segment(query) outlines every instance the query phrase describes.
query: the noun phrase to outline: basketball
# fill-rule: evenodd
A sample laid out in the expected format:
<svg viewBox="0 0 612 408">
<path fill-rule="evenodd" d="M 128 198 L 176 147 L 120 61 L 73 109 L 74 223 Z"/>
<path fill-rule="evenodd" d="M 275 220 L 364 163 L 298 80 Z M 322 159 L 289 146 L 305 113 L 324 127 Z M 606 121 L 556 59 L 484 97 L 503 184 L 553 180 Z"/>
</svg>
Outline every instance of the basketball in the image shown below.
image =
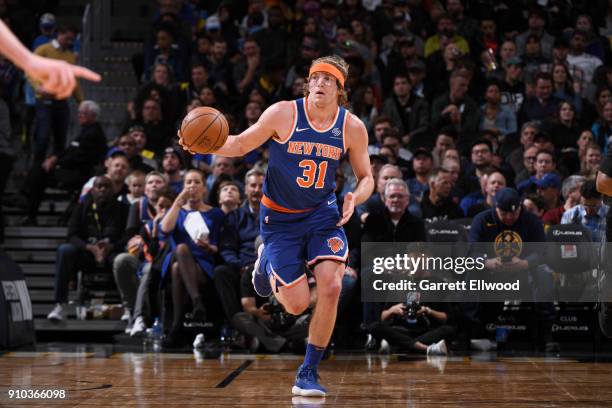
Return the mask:
<svg viewBox="0 0 612 408">
<path fill-rule="evenodd" d="M 202 154 L 213 153 L 221 147 L 226 141 L 229 134 L 229 128 L 227 120 L 222 113 L 215 109 L 210 107 L 198 107 L 187 114 L 183 120 L 179 132 L 179 143 L 187 150 L 193 153 L 200 153 Z"/>
</svg>

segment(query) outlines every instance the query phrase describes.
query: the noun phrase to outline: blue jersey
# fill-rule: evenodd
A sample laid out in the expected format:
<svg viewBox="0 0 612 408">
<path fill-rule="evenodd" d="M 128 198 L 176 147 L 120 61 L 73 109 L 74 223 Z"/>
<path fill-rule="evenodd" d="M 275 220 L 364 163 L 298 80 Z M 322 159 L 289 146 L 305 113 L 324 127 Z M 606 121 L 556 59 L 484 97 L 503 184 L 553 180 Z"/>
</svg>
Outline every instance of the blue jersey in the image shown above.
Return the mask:
<svg viewBox="0 0 612 408">
<path fill-rule="evenodd" d="M 290 135 L 287 140 L 281 142 L 275 139 L 269 144 L 269 155 L 268 168 L 263 189 L 265 198 L 263 204 L 269 206 L 270 200 L 274 204 L 272 209 L 289 210 L 306 210 L 313 209 L 325 201 L 335 199 L 334 195 L 336 171 L 346 151 L 345 144 L 345 128 L 348 112 L 345 108 L 339 107 L 334 121 L 327 129 L 321 130 L 316 129 L 310 122 L 307 115 L 306 99 L 302 98 L 293 102 L 294 106 L 294 122 Z"/>
</svg>

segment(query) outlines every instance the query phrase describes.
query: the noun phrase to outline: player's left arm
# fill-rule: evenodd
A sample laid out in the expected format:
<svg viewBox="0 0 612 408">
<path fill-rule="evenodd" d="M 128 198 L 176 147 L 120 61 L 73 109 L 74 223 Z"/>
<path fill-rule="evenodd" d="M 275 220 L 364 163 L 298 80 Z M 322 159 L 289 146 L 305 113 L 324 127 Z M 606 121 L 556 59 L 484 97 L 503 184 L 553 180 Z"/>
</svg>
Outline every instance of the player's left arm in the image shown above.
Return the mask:
<svg viewBox="0 0 612 408">
<path fill-rule="evenodd" d="M 342 214 L 342 218 L 337 225 L 342 226 L 349 220 L 353 213 L 356 206 L 366 201 L 370 196 L 374 188 L 374 180 L 372 174 L 368 151 L 368 136 L 366 128 L 362 121 L 352 114 L 349 114 L 347 121 L 345 138 L 347 146 L 349 161 L 357 180 L 357 184 L 355 190 L 346 194 L 344 198 L 344 202 Z"/>
</svg>

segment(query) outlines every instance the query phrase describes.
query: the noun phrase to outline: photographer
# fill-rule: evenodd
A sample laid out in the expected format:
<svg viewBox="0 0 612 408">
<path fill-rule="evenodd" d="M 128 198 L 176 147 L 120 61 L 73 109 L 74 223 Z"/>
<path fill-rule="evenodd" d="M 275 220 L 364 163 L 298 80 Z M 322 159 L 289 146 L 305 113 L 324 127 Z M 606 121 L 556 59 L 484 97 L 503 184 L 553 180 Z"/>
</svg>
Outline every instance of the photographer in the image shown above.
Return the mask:
<svg viewBox="0 0 612 408">
<path fill-rule="evenodd" d="M 254 289 L 251 281 L 253 272 L 252 268 L 241 275 L 240 283 L 242 311 L 235 314 L 232 319 L 232 325 L 241 333 L 251 338 L 249 350 L 256 352 L 260 344 L 269 352 L 278 352 L 287 344 L 295 351 L 301 351 L 304 347 L 307 336 L 310 317 L 310 310 L 299 316 L 289 315 L 272 295 L 269 299 L 258 296 Z M 314 291 L 311 291 L 311 304 L 313 304 Z"/>
<path fill-rule="evenodd" d="M 447 355 L 446 340 L 454 336 L 455 328 L 452 324 L 452 303 L 433 304 L 429 306 L 421 304 L 414 299 L 409 302 L 385 305 L 380 317 L 381 321 L 371 325 L 369 329 L 373 336 L 379 341 L 385 340 L 393 347 L 401 351 L 413 351 L 430 355 Z"/>
<path fill-rule="evenodd" d="M 55 297 L 56 305 L 46 318 L 50 320 L 62 321 L 63 317 L 63 309 L 68 297 L 68 287 L 69 281 L 78 270 L 89 271 L 96 268 L 105 268 L 110 272 L 111 264 L 115 254 L 125 246 L 124 231 L 128 213 L 128 207 L 113 198 L 112 183 L 110 179 L 104 176 L 95 177 L 94 185 L 90 193 L 83 202 L 78 204 L 71 216 L 68 228 L 68 243 L 62 244 L 58 249 L 56 257 L 55 288 Z"/>
</svg>

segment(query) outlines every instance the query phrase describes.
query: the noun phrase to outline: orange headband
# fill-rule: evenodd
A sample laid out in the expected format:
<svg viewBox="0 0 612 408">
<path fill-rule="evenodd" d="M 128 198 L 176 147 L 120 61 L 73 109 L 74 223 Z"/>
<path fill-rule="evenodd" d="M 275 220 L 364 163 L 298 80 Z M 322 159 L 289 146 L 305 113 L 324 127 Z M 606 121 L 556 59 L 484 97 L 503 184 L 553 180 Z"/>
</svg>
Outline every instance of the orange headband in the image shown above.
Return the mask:
<svg viewBox="0 0 612 408">
<path fill-rule="evenodd" d="M 309 73 L 309 77 L 316 72 L 324 72 L 329 74 L 336 78 L 339 82 L 342 88 L 344 88 L 344 77 L 342 73 L 338 68 L 331 64 L 322 62 L 321 63 L 317 63 L 311 67 Z"/>
</svg>

